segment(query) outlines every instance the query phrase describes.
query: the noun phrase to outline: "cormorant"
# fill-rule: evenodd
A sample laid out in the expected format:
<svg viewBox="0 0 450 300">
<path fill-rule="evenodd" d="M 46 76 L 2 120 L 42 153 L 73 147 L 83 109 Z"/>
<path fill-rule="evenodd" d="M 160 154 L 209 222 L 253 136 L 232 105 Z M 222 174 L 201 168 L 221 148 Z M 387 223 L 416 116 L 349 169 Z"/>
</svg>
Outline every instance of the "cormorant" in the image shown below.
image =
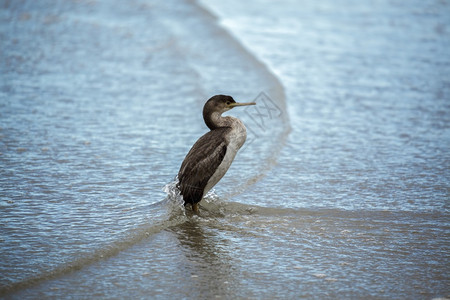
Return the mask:
<svg viewBox="0 0 450 300">
<path fill-rule="evenodd" d="M 191 204 L 194 212 L 198 213 L 198 204 L 206 194 L 226 173 L 235 157 L 236 153 L 242 146 L 246 139 L 246 129 L 243 123 L 239 119 L 229 116 L 221 117 L 223 113 L 235 107 L 240 106 L 255 105 L 255 102 L 243 103 L 237 103 L 231 96 L 221 95 L 215 95 L 206 102 L 203 109 L 203 118 L 210 131 L 200 137 L 187 154 L 178 173 L 178 187 L 185 202 L 184 205 Z"/>
</svg>

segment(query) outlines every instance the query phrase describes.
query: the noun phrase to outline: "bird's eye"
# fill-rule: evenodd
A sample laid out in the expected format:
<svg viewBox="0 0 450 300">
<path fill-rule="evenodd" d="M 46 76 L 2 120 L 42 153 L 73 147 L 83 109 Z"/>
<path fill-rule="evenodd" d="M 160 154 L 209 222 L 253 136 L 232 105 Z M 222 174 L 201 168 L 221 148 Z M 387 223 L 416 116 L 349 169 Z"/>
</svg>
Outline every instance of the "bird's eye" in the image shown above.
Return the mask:
<svg viewBox="0 0 450 300">
<path fill-rule="evenodd" d="M 227 101 L 226 104 L 229 105 L 232 103 L 229 101 Z"/>
</svg>

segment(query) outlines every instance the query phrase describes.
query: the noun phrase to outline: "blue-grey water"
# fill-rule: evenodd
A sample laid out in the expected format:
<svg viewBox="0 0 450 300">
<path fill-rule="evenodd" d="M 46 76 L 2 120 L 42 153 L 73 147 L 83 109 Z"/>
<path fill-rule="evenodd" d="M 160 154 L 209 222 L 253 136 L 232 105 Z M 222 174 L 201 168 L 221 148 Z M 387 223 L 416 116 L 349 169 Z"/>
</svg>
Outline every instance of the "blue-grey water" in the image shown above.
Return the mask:
<svg viewBox="0 0 450 300">
<path fill-rule="evenodd" d="M 181 1 L 134 0 L 130 1 L 4 1 L 0 1 L 0 297 L 9 299 L 46 298 L 93 298 L 250 299 L 341 298 L 428 299 L 450 297 L 450 150 L 450 3 L 443 1 L 346 0 L 338 1 Z M 197 138 L 207 131 L 201 116 L 203 104 L 211 95 L 230 94 L 238 101 L 257 101 L 256 107 L 236 108 L 227 114 L 239 117 L 247 125 L 248 139 L 226 175 L 202 203 L 200 216 L 185 211 L 173 183 L 181 162 Z"/>
</svg>

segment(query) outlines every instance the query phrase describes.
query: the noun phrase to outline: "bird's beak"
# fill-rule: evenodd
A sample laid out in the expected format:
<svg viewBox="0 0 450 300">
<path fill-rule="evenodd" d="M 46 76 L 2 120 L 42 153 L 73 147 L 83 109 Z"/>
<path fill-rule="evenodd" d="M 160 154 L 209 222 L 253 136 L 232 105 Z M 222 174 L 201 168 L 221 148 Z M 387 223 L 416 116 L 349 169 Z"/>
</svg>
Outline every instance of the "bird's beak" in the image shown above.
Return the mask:
<svg viewBox="0 0 450 300">
<path fill-rule="evenodd" d="M 228 106 L 231 108 L 233 108 L 237 106 L 245 106 L 252 105 L 256 105 L 256 103 L 254 102 L 249 102 L 247 103 L 232 103 Z"/>
</svg>

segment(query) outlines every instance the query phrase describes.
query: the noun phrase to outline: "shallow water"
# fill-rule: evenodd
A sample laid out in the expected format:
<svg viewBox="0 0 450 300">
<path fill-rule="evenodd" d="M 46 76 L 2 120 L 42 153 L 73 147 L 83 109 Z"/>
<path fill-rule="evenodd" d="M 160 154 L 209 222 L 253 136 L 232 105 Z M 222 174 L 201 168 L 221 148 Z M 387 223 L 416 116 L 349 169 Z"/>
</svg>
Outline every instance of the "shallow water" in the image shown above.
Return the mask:
<svg viewBox="0 0 450 300">
<path fill-rule="evenodd" d="M 1 64 L 0 97 L 0 295 L 10 298 L 298 298 L 423 298 L 450 297 L 449 262 L 450 102 L 450 70 L 449 5 L 444 2 L 410 2 L 380 1 L 369 4 L 356 1 L 304 1 L 262 2 L 216 1 L 200 2 L 167 1 L 163 4 L 151 1 L 131 1 L 128 6 L 108 2 L 76 1 L 2 2 L 0 13 Z M 243 120 L 248 130 L 248 139 L 226 176 L 203 202 L 200 216 L 185 212 L 172 182 L 189 147 L 207 130 L 200 115 L 205 99 L 217 93 L 231 94 L 238 101 L 256 100 L 257 106 L 229 112 Z"/>
</svg>

